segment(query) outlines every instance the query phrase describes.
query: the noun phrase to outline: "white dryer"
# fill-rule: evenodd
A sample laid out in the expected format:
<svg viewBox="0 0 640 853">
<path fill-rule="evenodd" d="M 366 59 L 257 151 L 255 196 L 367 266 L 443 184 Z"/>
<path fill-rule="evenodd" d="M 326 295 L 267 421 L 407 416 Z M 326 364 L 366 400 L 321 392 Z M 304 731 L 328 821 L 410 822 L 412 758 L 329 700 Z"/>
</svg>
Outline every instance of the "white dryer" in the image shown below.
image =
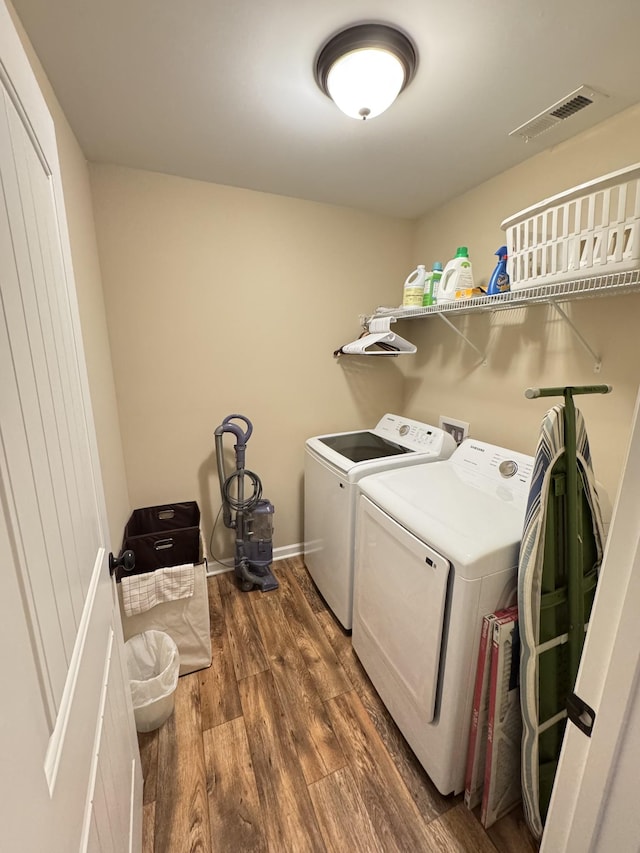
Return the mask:
<svg viewBox="0 0 640 853">
<path fill-rule="evenodd" d="M 306 566 L 327 603 L 346 630 L 352 628 L 353 570 L 358 484 L 362 477 L 386 470 L 412 466 L 449 457 L 457 445 L 452 437 L 440 428 L 389 413 L 383 416 L 373 430 L 347 432 L 317 436 L 306 440 L 304 478 L 304 555 Z"/>
<path fill-rule="evenodd" d="M 429 465 L 377 474 L 361 480 L 358 512 L 353 617 L 353 647 L 388 710 L 438 790 L 445 795 L 462 791 L 482 616 L 514 601 L 519 549 L 534 458 L 471 439 L 464 441 L 449 459 Z"/>
</svg>

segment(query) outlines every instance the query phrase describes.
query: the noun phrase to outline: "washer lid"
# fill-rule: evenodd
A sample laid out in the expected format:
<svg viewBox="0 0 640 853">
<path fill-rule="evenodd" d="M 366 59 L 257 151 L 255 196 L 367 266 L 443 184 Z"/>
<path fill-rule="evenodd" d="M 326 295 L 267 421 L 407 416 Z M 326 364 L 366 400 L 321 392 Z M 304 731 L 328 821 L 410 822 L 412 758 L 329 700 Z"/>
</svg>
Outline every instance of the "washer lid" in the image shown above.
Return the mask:
<svg viewBox="0 0 640 853">
<path fill-rule="evenodd" d="M 409 448 L 398 445 L 372 432 L 365 431 L 319 437 L 317 440 L 348 460 L 354 462 L 359 462 L 403 454 L 411 452 Z"/>
<path fill-rule="evenodd" d="M 306 443 L 308 449 L 330 462 L 344 472 L 349 472 L 359 464 L 366 468 L 380 459 L 383 469 L 385 460 L 390 460 L 394 457 L 405 457 L 412 453 L 422 453 L 425 457 L 438 458 L 447 458 L 455 450 L 455 443 L 451 436 L 438 427 L 387 413 L 380 420 L 373 430 L 345 432 L 318 436 L 308 439 Z M 398 458 L 393 468 L 404 463 Z"/>
<path fill-rule="evenodd" d="M 522 536 L 528 491 L 533 465 L 533 458 L 474 441 L 475 448 L 482 448 L 481 463 L 467 441 L 460 446 L 449 460 L 374 474 L 360 480 L 360 488 L 363 494 L 414 535 L 450 559 L 458 570 L 469 577 L 484 573 L 499 555 L 510 555 L 507 559 L 512 560 Z M 504 567 L 496 565 L 493 570 Z"/>
</svg>

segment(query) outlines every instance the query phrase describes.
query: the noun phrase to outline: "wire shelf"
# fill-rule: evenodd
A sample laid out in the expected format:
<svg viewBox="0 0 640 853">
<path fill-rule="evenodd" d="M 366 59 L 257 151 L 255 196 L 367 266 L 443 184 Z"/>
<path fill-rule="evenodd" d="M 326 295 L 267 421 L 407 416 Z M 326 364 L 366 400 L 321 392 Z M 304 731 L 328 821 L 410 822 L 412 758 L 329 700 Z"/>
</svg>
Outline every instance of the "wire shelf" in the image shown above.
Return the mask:
<svg viewBox="0 0 640 853">
<path fill-rule="evenodd" d="M 392 317 L 397 320 L 410 319 L 434 315 L 461 315 L 474 313 L 499 311 L 538 304 L 548 304 L 579 299 L 624 294 L 640 291 L 640 269 L 630 271 L 573 280 L 546 286 L 537 286 L 492 296 L 474 297 L 427 307 L 411 308 L 378 308 L 367 320 L 377 317 Z"/>
</svg>

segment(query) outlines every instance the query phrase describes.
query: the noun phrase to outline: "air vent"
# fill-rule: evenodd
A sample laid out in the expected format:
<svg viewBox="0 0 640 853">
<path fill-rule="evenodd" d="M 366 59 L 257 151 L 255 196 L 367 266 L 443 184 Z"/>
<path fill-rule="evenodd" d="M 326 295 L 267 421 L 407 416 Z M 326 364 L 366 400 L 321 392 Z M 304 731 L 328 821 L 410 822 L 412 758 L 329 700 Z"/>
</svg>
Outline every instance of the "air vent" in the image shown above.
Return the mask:
<svg viewBox="0 0 640 853">
<path fill-rule="evenodd" d="M 589 86 L 583 85 L 567 96 L 519 127 L 510 132 L 509 136 L 519 136 L 527 142 L 531 139 L 550 130 L 597 101 L 608 97 Z"/>
<path fill-rule="evenodd" d="M 593 103 L 593 98 L 587 97 L 583 95 L 579 95 L 567 101 L 566 101 L 557 108 L 551 111 L 551 115 L 563 120 L 568 118 L 575 113 Z"/>
</svg>

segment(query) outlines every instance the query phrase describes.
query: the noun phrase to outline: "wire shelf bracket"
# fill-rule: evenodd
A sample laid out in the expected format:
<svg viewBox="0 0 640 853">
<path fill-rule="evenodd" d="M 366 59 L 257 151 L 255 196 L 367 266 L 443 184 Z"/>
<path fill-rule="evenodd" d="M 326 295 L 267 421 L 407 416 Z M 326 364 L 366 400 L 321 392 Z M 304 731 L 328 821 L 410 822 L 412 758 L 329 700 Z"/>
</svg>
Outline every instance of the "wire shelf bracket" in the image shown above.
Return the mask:
<svg viewBox="0 0 640 853">
<path fill-rule="evenodd" d="M 447 325 L 447 326 L 463 339 L 467 345 L 473 349 L 480 357 L 483 366 L 487 364 L 487 355 L 480 350 L 475 344 L 468 339 L 466 335 L 462 332 L 442 313 L 438 315 Z"/>
<path fill-rule="evenodd" d="M 600 373 L 602 364 L 602 359 L 592 348 L 580 332 L 562 307 L 556 302 L 550 303 L 557 312 L 567 324 L 579 342 L 587 352 L 591 355 L 594 360 L 594 373 Z"/>
</svg>

